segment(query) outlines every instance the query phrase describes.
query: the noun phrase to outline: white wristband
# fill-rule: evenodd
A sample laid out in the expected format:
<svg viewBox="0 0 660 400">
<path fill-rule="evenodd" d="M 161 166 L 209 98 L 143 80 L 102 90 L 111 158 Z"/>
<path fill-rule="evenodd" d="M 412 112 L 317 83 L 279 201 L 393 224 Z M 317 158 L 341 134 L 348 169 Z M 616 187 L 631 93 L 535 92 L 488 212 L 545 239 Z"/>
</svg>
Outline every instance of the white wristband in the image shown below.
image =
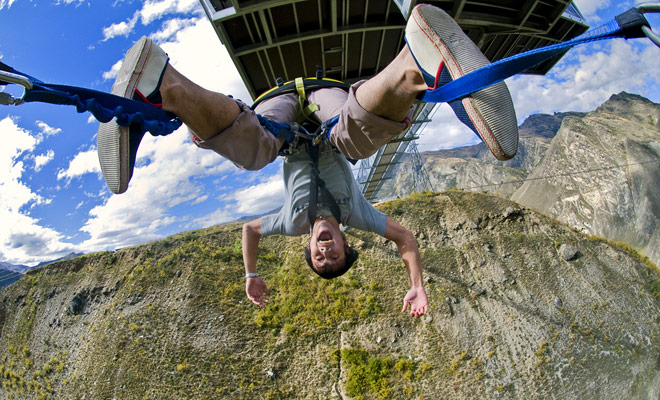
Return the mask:
<svg viewBox="0 0 660 400">
<path fill-rule="evenodd" d="M 255 272 L 253 273 L 247 273 L 245 276 L 246 279 L 251 278 L 259 277 L 259 274 Z"/>
</svg>

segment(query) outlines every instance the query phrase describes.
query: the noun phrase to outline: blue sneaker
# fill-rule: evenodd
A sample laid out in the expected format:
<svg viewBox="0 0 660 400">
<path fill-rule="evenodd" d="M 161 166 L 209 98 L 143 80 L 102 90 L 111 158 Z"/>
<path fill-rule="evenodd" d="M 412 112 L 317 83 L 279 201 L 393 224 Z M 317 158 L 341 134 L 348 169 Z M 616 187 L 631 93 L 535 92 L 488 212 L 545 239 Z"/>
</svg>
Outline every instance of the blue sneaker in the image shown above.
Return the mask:
<svg viewBox="0 0 660 400">
<path fill-rule="evenodd" d="M 434 89 L 448 82 L 489 64 L 488 60 L 448 14 L 441 9 L 425 4 L 420 4 L 414 8 L 406 26 L 406 41 L 430 89 Z M 458 119 L 477 134 L 497 159 L 504 161 L 513 158 L 517 152 L 519 136 L 516 115 L 509 91 L 505 83 L 501 82 L 473 93 L 466 97 L 449 103 Z"/>
<path fill-rule="evenodd" d="M 142 36 L 127 53 L 113 86 L 111 93 L 120 96 L 148 103 L 160 107 L 161 99 L 159 90 L 162 77 L 168 62 L 168 55 L 150 39 Z M 113 193 L 118 194 L 125 192 L 132 176 L 138 147 L 145 133 L 139 129 L 119 126 L 114 120 L 107 123 L 100 123 L 97 134 L 97 146 L 100 165 L 107 186 Z"/>
</svg>

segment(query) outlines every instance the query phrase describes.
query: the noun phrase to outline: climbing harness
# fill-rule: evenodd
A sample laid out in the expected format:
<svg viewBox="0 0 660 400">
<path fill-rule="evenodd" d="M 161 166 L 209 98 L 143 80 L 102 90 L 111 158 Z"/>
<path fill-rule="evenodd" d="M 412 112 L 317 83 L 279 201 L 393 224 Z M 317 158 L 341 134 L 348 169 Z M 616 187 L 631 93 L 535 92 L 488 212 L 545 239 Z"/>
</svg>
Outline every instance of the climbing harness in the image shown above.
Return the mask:
<svg viewBox="0 0 660 400">
<path fill-rule="evenodd" d="M 24 73 L 20 72 L 5 64 L 0 62 L 0 85 L 18 84 L 24 87 L 23 97 L 15 98 L 8 93 L 0 92 L 0 104 L 9 105 L 19 105 L 25 102 L 41 102 L 64 105 L 74 105 L 79 113 L 90 111 L 98 121 L 106 123 L 115 118 L 118 125 L 126 127 L 138 128 L 143 132 L 149 131 L 153 135 L 167 135 L 180 127 L 182 123 L 176 116 L 155 106 L 119 96 L 83 88 L 71 86 L 45 83 Z"/>
<path fill-rule="evenodd" d="M 257 114 L 261 125 L 275 136 L 284 138 L 287 142 L 280 151 L 280 155 L 285 156 L 293 154 L 298 151 L 299 146 L 304 146 L 310 160 L 311 170 L 308 215 L 311 234 L 316 216 L 317 203 L 320 191 L 321 202 L 329 207 L 333 216 L 337 221 L 341 221 L 341 212 L 335 199 L 320 176 L 319 165 L 319 144 L 329 137 L 330 131 L 339 119 L 338 115 L 321 123 L 312 114 L 320 109 L 317 104 L 309 103 L 307 94 L 314 90 L 325 88 L 338 87 L 348 91 L 349 85 L 337 80 L 324 78 L 322 69 L 318 66 L 315 78 L 297 78 L 286 83 L 279 77 L 276 82 L 277 86 L 269 90 L 257 98 L 251 107 L 253 111 L 260 102 L 283 94 L 294 93 L 298 95 L 299 111 L 294 123 L 280 123 Z"/>
<path fill-rule="evenodd" d="M 331 130 L 339 119 L 338 115 L 320 124 L 316 123 L 316 127 L 313 131 L 308 130 L 306 126 L 296 122 L 292 123 L 281 123 L 262 116 L 257 114 L 259 120 L 262 127 L 272 133 L 275 137 L 284 138 L 286 142 L 279 151 L 279 155 L 284 156 L 290 155 L 296 152 L 298 147 L 304 143 L 309 142 L 316 146 L 323 141 L 327 141 L 329 137 Z M 348 159 L 353 163 L 355 161 Z"/>
<path fill-rule="evenodd" d="M 438 103 L 449 102 L 463 97 L 499 82 L 516 74 L 521 73 L 546 60 L 561 54 L 577 45 L 612 38 L 623 38 L 627 39 L 647 37 L 660 47 L 660 36 L 654 33 L 643 13 L 660 13 L 660 3 L 643 3 L 616 17 L 612 20 L 579 36 L 567 41 L 521 53 L 492 63 L 445 84 L 436 89 L 426 91 L 420 96 L 420 100 L 427 102 Z"/>
<path fill-rule="evenodd" d="M 308 102 L 308 93 L 319 89 L 336 87 L 348 91 L 350 86 L 340 81 L 323 77 L 324 73 L 320 65 L 317 69 L 315 78 L 304 78 L 300 77 L 285 83 L 281 77 L 276 80 L 276 86 L 259 96 L 251 106 L 253 110 L 262 102 L 283 94 L 294 93 L 298 95 L 298 114 L 294 123 L 280 123 L 257 114 L 258 119 L 263 127 L 275 136 L 284 138 L 286 142 L 279 154 L 285 156 L 294 153 L 300 144 L 310 142 L 315 146 L 329 137 L 331 129 L 338 121 L 339 115 L 321 123 L 313 114 L 320 109 L 317 104 Z"/>
<path fill-rule="evenodd" d="M 338 87 L 348 91 L 350 85 L 340 81 L 323 77 L 317 70 L 317 76 L 314 78 L 311 77 L 305 78 L 300 77 L 284 83 L 281 77 L 276 80 L 277 85 L 260 95 L 254 102 L 251 107 L 253 109 L 261 102 L 285 93 L 298 93 L 300 98 L 305 101 L 306 97 L 306 93 L 323 88 L 327 88 Z"/>
</svg>

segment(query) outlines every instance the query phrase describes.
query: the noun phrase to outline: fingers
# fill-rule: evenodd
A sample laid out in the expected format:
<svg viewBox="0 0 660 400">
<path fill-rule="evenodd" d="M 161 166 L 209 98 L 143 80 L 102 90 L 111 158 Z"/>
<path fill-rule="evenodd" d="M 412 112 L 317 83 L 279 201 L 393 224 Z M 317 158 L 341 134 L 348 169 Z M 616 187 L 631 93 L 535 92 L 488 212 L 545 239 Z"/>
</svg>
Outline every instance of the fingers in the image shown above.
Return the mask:
<svg viewBox="0 0 660 400">
<path fill-rule="evenodd" d="M 270 296 L 270 292 L 263 281 L 259 277 L 253 278 L 246 281 L 246 294 L 249 300 L 253 303 L 263 308 L 269 301 L 265 296 Z"/>
<path fill-rule="evenodd" d="M 428 310 L 428 305 L 426 304 L 419 306 L 413 303 L 406 300 L 404 300 L 404 304 L 403 308 L 401 312 L 405 312 L 408 308 L 409 305 L 410 307 L 410 315 L 413 317 L 419 317 L 424 315 L 427 314 Z"/>
<path fill-rule="evenodd" d="M 248 299 L 255 304 L 263 308 L 265 305 L 265 303 L 268 303 L 268 299 L 262 296 L 263 295 L 253 296 L 249 294 L 248 295 Z"/>
</svg>

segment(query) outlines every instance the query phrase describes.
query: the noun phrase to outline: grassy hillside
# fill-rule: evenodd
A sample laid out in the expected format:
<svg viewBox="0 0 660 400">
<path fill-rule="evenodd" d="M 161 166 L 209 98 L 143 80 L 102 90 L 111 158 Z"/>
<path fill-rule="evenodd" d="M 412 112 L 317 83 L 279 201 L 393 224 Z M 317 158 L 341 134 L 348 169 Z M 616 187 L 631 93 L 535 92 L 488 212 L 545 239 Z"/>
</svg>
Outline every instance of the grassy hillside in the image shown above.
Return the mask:
<svg viewBox="0 0 660 400">
<path fill-rule="evenodd" d="M 431 310 L 426 317 L 414 320 L 400 311 L 408 279 L 394 245 L 383 238 L 351 229 L 347 238 L 362 252 L 358 264 L 345 276 L 328 282 L 317 277 L 307 268 L 301 252 L 307 237 L 269 237 L 262 240 L 257 267 L 272 292 L 270 303 L 262 310 L 245 299 L 239 224 L 182 233 L 159 242 L 62 261 L 30 272 L 21 280 L 0 293 L 0 390 L 7 399 L 63 398 L 80 399 L 377 399 L 504 398 L 658 398 L 660 391 L 660 281 L 656 266 L 623 247 L 583 235 L 566 226 L 502 198 L 452 190 L 384 203 L 378 207 L 417 234 Z"/>
</svg>

